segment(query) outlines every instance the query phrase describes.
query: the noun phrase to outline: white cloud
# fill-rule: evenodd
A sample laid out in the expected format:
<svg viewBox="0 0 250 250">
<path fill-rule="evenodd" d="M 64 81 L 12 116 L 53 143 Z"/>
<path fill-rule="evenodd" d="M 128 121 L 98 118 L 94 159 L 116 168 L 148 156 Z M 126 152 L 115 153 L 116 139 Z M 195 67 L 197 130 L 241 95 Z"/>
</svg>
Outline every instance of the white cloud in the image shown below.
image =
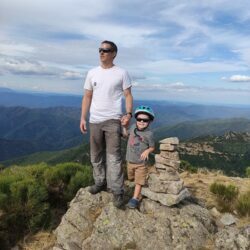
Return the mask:
<svg viewBox="0 0 250 250">
<path fill-rule="evenodd" d="M 55 71 L 54 73 L 53 70 L 48 68 L 42 64 L 38 62 L 34 62 L 26 60 L 14 59 L 8 59 L 4 58 L 0 60 L 0 65 L 2 65 L 3 69 L 8 72 L 13 74 L 28 75 L 42 75 L 51 76 L 55 75 Z"/>
<path fill-rule="evenodd" d="M 133 84 L 133 88 L 137 91 L 137 90 L 146 91 L 174 91 L 182 91 L 186 90 L 187 91 L 197 89 L 194 87 L 190 86 L 183 84 L 185 83 L 180 82 L 168 83 L 164 84 L 154 83 L 149 84 L 143 83 L 134 82 Z"/>
<path fill-rule="evenodd" d="M 193 93 L 197 93 L 197 92 L 205 94 L 206 92 L 213 93 L 222 93 L 220 94 L 227 93 L 233 93 L 231 94 L 238 93 L 242 93 L 246 94 L 246 93 L 250 94 L 250 89 L 243 88 L 239 88 L 235 89 L 235 88 L 214 87 L 204 87 L 188 85 L 181 82 L 170 83 L 160 84 L 148 84 L 135 82 L 134 84 L 133 82 L 133 90 L 138 91 L 142 91 L 147 92 L 149 93 L 153 91 L 156 92 L 165 92 L 165 93 L 169 92 L 173 93 L 182 92 L 188 94 L 186 95 Z"/>
<path fill-rule="evenodd" d="M 30 75 L 23 80 L 28 87 L 46 85 L 45 89 L 64 90 L 70 91 L 73 83 L 76 92 L 79 87 L 76 81 L 81 79 L 88 69 L 99 64 L 97 48 L 103 39 L 114 40 L 117 44 L 119 49 L 115 64 L 127 69 L 134 80 L 140 82 L 136 88 L 143 92 L 143 88 L 155 91 L 166 90 L 172 93 L 176 92 L 185 93 L 204 91 L 216 91 L 209 88 L 214 85 L 221 87 L 220 93 L 227 92 L 226 83 L 220 80 L 217 73 L 228 72 L 233 77 L 223 79 L 232 82 L 248 81 L 248 75 L 250 67 L 250 36 L 249 29 L 250 11 L 247 0 L 230 1 L 226 0 L 212 1 L 200 1 L 192 0 L 188 1 L 162 0 L 149 1 L 137 0 L 133 1 L 111 0 L 71 0 L 38 1 L 26 0 L 21 1 L 13 0 L 3 0 L 0 5 L 1 29 L 0 49 L 1 53 L 0 64 L 0 74 L 2 82 L 17 80 L 18 75 Z M 165 79 L 169 79 L 170 83 L 162 85 Z M 180 81 L 188 82 L 194 86 L 184 84 Z M 233 78 L 235 71 L 239 75 Z M 232 94 L 234 90 L 229 90 Z"/>
<path fill-rule="evenodd" d="M 149 62 L 142 64 L 141 69 L 145 68 L 144 69 L 149 71 L 155 74 L 161 74 L 190 73 L 214 72 L 233 71 L 247 70 L 247 67 L 237 62 L 232 63 L 224 61 L 218 62 L 220 61 L 214 62 L 207 62 L 195 63 L 186 61 L 172 60 L 163 60 L 159 61 Z"/>
<path fill-rule="evenodd" d="M 1 42 L 0 40 L 0 50 L 2 54 L 9 56 L 27 56 L 27 54 L 33 53 L 35 52 L 35 48 L 32 46 L 28 44 L 22 44 L 14 42 L 8 43 L 7 43 L 3 41 Z"/>
<path fill-rule="evenodd" d="M 62 79 L 69 80 L 76 80 L 83 79 L 83 75 L 81 73 L 77 72 L 69 71 L 65 71 L 67 72 L 64 72 L 61 76 Z"/>
<path fill-rule="evenodd" d="M 232 75 L 232 76 L 228 78 L 224 77 L 223 76 L 222 80 L 225 80 L 233 82 L 250 82 L 250 76 L 242 75 Z"/>
</svg>

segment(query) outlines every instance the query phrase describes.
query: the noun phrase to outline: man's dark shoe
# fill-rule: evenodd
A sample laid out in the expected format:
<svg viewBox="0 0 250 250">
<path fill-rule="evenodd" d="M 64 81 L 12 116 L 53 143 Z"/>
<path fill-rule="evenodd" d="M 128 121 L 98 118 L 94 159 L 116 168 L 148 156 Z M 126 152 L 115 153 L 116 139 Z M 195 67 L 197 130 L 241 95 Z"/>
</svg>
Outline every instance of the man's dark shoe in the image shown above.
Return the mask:
<svg viewBox="0 0 250 250">
<path fill-rule="evenodd" d="M 105 191 L 106 189 L 106 185 L 99 186 L 95 185 L 91 185 L 93 186 L 90 186 L 88 191 L 92 194 L 96 194 L 102 191 Z"/>
<path fill-rule="evenodd" d="M 123 194 L 114 194 L 113 201 L 114 206 L 118 208 L 121 208 L 124 203 L 124 201 Z"/>
</svg>

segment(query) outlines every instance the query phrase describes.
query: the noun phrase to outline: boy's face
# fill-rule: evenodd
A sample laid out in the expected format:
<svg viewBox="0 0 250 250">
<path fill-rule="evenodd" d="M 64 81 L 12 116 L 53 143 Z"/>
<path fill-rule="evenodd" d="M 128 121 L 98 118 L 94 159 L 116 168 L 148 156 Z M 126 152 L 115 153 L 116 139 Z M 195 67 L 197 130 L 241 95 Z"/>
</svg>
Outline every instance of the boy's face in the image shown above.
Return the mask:
<svg viewBox="0 0 250 250">
<path fill-rule="evenodd" d="M 148 126 L 150 122 L 150 117 L 148 115 L 144 114 L 139 114 L 136 119 L 136 124 L 138 129 L 141 130 L 145 129 L 147 126 L 148 128 Z"/>
</svg>

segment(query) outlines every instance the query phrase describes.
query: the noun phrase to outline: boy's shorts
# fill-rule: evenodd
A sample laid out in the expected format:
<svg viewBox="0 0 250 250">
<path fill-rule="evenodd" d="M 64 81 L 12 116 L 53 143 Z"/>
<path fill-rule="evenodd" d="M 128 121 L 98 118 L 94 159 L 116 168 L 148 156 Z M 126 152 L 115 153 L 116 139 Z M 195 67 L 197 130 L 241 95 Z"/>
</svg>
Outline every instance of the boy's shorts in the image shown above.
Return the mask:
<svg viewBox="0 0 250 250">
<path fill-rule="evenodd" d="M 147 166 L 146 168 L 145 164 L 136 164 L 127 162 L 127 168 L 128 180 L 133 181 L 134 179 L 135 184 L 144 185 L 145 185 L 148 171 L 147 170 Z"/>
</svg>

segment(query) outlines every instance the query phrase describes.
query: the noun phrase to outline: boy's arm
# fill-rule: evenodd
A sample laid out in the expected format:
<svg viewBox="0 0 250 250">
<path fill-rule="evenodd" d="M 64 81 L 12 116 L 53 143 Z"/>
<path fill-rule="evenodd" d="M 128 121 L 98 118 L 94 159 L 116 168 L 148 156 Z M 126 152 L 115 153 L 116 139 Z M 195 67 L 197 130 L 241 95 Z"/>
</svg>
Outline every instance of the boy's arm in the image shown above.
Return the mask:
<svg viewBox="0 0 250 250">
<path fill-rule="evenodd" d="M 150 147 L 144 151 L 141 155 L 140 159 L 143 160 L 148 160 L 148 158 L 149 154 L 153 152 L 155 149 L 155 147 Z"/>
</svg>

